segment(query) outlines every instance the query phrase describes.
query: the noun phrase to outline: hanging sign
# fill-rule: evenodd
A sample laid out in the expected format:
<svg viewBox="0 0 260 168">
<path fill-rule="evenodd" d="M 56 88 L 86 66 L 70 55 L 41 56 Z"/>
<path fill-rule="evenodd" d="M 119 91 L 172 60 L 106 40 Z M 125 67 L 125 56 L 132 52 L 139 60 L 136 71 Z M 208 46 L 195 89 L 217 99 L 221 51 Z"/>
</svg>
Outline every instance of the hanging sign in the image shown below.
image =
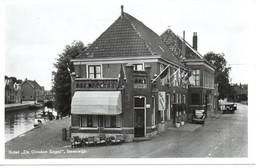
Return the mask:
<svg viewBox="0 0 260 168">
<path fill-rule="evenodd" d="M 166 93 L 163 91 L 159 92 L 158 93 L 158 110 L 165 110 L 166 104 Z"/>
</svg>

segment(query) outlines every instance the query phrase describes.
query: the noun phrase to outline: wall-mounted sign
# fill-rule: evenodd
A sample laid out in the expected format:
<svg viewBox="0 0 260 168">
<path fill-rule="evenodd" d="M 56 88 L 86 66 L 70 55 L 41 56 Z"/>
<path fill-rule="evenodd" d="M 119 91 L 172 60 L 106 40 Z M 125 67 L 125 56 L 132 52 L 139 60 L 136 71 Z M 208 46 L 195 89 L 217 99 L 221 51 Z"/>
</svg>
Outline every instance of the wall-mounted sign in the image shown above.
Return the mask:
<svg viewBox="0 0 260 168">
<path fill-rule="evenodd" d="M 150 104 L 146 104 L 146 108 L 150 108 Z"/>
<path fill-rule="evenodd" d="M 158 110 L 165 110 L 166 104 L 166 93 L 164 91 L 160 91 L 159 93 L 158 91 Z"/>
<path fill-rule="evenodd" d="M 147 88 L 147 84 L 134 84 L 134 88 L 141 89 L 146 89 Z"/>
</svg>

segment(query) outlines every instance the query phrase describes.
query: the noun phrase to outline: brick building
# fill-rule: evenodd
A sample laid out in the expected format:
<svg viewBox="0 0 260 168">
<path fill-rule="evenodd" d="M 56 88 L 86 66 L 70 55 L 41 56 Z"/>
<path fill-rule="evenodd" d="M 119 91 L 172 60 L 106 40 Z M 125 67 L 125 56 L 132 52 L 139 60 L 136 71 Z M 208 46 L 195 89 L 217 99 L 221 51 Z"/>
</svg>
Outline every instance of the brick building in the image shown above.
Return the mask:
<svg viewBox="0 0 260 168">
<path fill-rule="evenodd" d="M 192 73 L 189 79 L 188 100 L 188 120 L 191 120 L 193 113 L 194 109 L 205 109 L 207 115 L 208 110 L 212 111 L 215 100 L 216 94 L 214 88 L 214 77 L 215 67 L 208 62 L 197 50 L 198 46 L 198 37 L 196 32 L 194 32 L 193 39 L 193 45 L 191 46 L 185 39 L 185 32 L 183 32 L 183 39 L 168 28 L 161 36 L 161 38 L 169 48 L 181 61 Z"/>
<path fill-rule="evenodd" d="M 189 84 L 189 71 L 186 65 L 200 67 L 198 75 L 202 76 L 211 68 L 206 61 L 201 58 L 200 63 L 194 62 L 194 66 L 190 61 L 186 62 L 181 59 L 173 52 L 169 48 L 158 35 L 138 20 L 130 15 L 124 12 L 122 6 L 121 16 L 85 50 L 76 58 L 71 60 L 73 62 L 75 73 L 73 73 L 72 90 L 73 94 L 71 106 L 71 124 L 70 131 L 72 136 L 86 137 L 104 133 L 108 135 L 123 134 L 128 142 L 137 138 L 144 137 L 151 137 L 159 133 L 164 131 L 171 126 L 182 121 L 187 121 L 188 113 L 188 109 L 187 102 L 190 101 Z M 194 91 L 190 94 L 197 93 L 196 89 L 205 90 L 195 85 L 197 81 L 200 85 L 206 83 L 200 79 L 195 78 Z M 200 98 L 196 97 L 198 106 L 203 106 L 203 94 Z"/>
<path fill-rule="evenodd" d="M 35 102 L 39 101 L 43 101 L 44 99 L 44 87 L 39 85 L 34 79 L 34 81 L 32 80 L 25 79 L 25 80 L 21 85 L 22 101 L 35 101 Z"/>
</svg>

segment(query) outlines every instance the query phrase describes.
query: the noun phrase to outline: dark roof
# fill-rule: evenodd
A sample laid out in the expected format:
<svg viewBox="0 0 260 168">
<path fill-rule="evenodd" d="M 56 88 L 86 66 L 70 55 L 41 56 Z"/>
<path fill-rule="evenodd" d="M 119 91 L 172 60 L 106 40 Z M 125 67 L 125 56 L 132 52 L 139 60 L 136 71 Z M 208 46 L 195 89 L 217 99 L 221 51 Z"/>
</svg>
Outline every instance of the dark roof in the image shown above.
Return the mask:
<svg viewBox="0 0 260 168">
<path fill-rule="evenodd" d="M 132 16 L 124 12 L 123 16 L 121 16 L 103 33 L 97 38 L 92 45 L 81 53 L 77 58 L 93 58 L 116 57 L 126 57 L 147 56 L 160 55 L 161 57 L 180 65 L 183 65 L 177 57 L 173 55 L 169 49 L 156 33 L 146 26 L 141 22 Z"/>
<path fill-rule="evenodd" d="M 41 87 L 36 81 L 24 79 L 26 80 L 23 82 L 28 82 L 29 85 L 33 88 L 41 89 Z"/>
<path fill-rule="evenodd" d="M 174 45 L 178 45 L 181 49 L 182 45 L 183 41 L 184 42 L 186 46 L 185 55 L 185 59 L 204 59 L 202 55 L 196 50 L 186 41 L 178 35 L 173 32 L 172 30 L 168 29 L 160 36 L 165 43 L 171 50 L 172 51 Z"/>
</svg>

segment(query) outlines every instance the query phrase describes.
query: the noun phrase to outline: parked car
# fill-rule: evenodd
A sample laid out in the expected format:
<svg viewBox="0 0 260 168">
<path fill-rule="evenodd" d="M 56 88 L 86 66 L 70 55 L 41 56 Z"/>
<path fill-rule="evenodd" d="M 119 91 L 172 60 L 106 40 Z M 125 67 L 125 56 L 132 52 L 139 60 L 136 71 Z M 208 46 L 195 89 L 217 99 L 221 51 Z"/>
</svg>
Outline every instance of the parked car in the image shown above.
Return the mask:
<svg viewBox="0 0 260 168">
<path fill-rule="evenodd" d="M 204 124 L 205 120 L 205 114 L 204 110 L 196 110 L 195 109 L 194 114 L 192 118 L 192 123 L 199 123 Z"/>
<path fill-rule="evenodd" d="M 225 104 L 225 107 L 223 111 L 223 114 L 227 113 L 232 114 L 236 113 L 235 112 L 236 109 L 237 111 L 237 104 Z"/>
</svg>

